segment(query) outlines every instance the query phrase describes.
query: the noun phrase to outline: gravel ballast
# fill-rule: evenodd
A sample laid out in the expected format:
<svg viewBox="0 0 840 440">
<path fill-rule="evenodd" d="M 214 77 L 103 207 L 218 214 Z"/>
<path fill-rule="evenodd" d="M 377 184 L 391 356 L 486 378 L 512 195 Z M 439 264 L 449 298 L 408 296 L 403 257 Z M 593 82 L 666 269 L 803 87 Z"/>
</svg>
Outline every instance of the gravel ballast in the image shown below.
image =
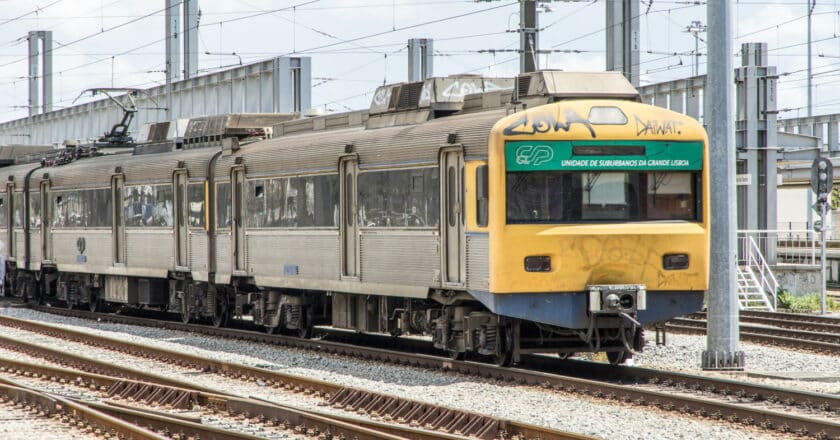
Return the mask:
<svg viewBox="0 0 840 440">
<path fill-rule="evenodd" d="M 21 308 L 0 308 L 0 314 L 68 326 L 93 333 L 185 352 L 225 361 L 242 363 L 371 390 L 483 413 L 494 416 L 610 439 L 684 439 L 706 438 L 775 439 L 784 437 L 764 432 L 757 432 L 733 425 L 689 418 L 684 416 L 534 388 L 500 383 L 454 374 L 383 364 L 307 351 L 232 340 L 220 339 L 176 331 L 84 320 L 41 313 Z M 637 355 L 636 364 L 661 368 L 667 364 L 677 369 L 694 372 L 699 366 L 699 348 L 706 338 L 686 336 L 669 335 L 667 347 L 648 346 L 645 352 Z M 275 390 L 260 391 L 240 389 L 245 383 L 229 383 L 218 376 L 200 376 L 186 375 L 215 387 L 232 387 L 231 392 L 246 392 L 270 399 L 281 399 L 292 404 L 310 408 L 318 405 L 312 399 L 301 395 L 282 396 Z M 62 341 L 52 342 L 89 356 L 98 350 Z M 121 354 L 113 356 L 130 365 L 137 365 L 138 359 Z M 782 351 L 787 356 L 803 356 L 801 365 L 807 365 L 812 355 Z M 161 374 L 169 374 L 152 365 L 145 365 Z M 39 340 L 38 335 L 26 336 L 27 340 Z M 173 373 L 177 368 L 167 366 Z M 779 363 L 784 369 L 789 364 Z"/>
</svg>

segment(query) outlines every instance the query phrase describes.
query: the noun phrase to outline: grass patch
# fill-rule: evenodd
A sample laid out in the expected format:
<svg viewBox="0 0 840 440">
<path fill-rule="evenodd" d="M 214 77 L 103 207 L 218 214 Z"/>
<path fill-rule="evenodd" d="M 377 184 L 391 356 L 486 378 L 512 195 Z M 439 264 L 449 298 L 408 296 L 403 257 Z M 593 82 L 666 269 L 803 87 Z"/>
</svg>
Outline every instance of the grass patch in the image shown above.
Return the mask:
<svg viewBox="0 0 840 440">
<path fill-rule="evenodd" d="M 777 297 L 777 303 L 778 307 L 799 313 L 820 311 L 820 294 L 793 295 L 786 291 L 782 291 Z M 833 297 L 826 297 L 826 309 L 830 311 L 835 311 L 840 310 L 840 305 Z"/>
</svg>

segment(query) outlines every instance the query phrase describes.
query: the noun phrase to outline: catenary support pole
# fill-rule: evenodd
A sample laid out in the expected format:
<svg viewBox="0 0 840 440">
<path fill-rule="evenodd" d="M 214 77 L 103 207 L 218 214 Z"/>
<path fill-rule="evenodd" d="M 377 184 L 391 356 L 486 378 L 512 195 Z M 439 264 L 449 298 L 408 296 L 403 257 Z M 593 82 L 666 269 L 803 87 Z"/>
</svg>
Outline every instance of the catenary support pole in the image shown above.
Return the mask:
<svg viewBox="0 0 840 440">
<path fill-rule="evenodd" d="M 538 53 L 538 21 L 537 0 L 520 0 L 520 74 L 537 71 L 538 67 L 537 59 Z"/>
<path fill-rule="evenodd" d="M 739 346 L 739 310 L 737 298 L 736 271 L 736 249 L 735 172 L 734 79 L 732 45 L 732 5 L 730 0 L 709 0 L 707 4 L 708 43 L 708 60 L 707 67 L 708 85 L 705 97 L 706 108 L 705 119 L 709 134 L 711 191 L 711 219 L 711 272 L 708 296 L 708 311 L 707 346 L 702 355 L 702 369 L 723 370 L 744 369 L 744 355 Z"/>
</svg>

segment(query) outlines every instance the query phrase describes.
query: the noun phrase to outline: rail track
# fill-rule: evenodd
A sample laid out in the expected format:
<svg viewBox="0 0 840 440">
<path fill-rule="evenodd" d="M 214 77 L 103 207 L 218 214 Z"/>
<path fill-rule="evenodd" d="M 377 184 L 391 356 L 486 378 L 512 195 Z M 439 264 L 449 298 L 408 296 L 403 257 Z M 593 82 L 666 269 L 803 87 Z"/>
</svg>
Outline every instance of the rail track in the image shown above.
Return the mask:
<svg viewBox="0 0 840 440">
<path fill-rule="evenodd" d="M 581 394 L 640 406 L 653 407 L 694 416 L 734 422 L 776 431 L 823 439 L 840 438 L 840 424 L 837 417 L 840 412 L 840 397 L 753 384 L 724 379 L 639 368 L 580 361 L 571 361 L 537 355 L 524 357 L 520 368 L 501 368 L 480 362 L 460 361 L 421 353 L 405 352 L 325 340 L 309 340 L 236 329 L 217 328 L 117 315 L 102 315 L 86 312 L 46 308 L 47 312 L 119 322 L 190 331 L 222 337 L 269 343 L 423 368 L 450 371 L 552 390 Z M 274 376 L 279 373 L 233 365 L 221 366 L 216 362 L 179 353 L 164 354 L 165 350 L 150 348 L 157 351 L 154 355 L 169 362 L 253 379 L 268 380 L 283 386 L 327 394 L 334 404 L 355 406 L 352 393 L 318 388 L 325 385 L 287 382 Z M 93 336 L 88 333 L 56 329 L 49 325 L 0 317 L 0 325 L 12 325 L 38 332 L 48 332 L 58 337 L 140 355 L 137 347 L 123 346 L 131 344 Z M 379 396 L 365 399 L 367 410 L 381 413 L 383 407 L 374 402 L 394 400 L 394 396 Z M 393 338 L 368 336 L 366 342 L 381 340 L 381 345 L 393 344 Z M 423 341 L 413 341 L 408 344 L 414 347 L 424 346 Z"/>
<path fill-rule="evenodd" d="M 259 382 L 263 385 L 306 394 L 323 399 L 324 403 L 346 410 L 375 416 L 380 422 L 363 422 L 355 418 L 341 421 L 350 424 L 362 424 L 367 430 L 388 435 L 379 437 L 356 434 L 344 438 L 399 438 L 424 439 L 451 439 L 468 437 L 483 439 L 588 439 L 589 437 L 486 416 L 479 414 L 346 387 L 326 382 L 294 376 L 260 368 L 215 361 L 204 358 L 146 346 L 140 346 L 109 338 L 98 337 L 82 332 L 65 331 L 57 327 L 11 318 L 0 318 L 0 324 L 136 356 L 145 357 L 211 374 L 215 374 L 249 382 Z M 216 390 L 193 386 L 174 379 L 110 364 L 0 335 L 0 347 L 21 352 L 84 371 L 137 381 L 178 390 L 191 389 L 194 397 L 180 396 L 179 401 L 196 400 L 203 393 L 216 396 L 223 394 Z M 249 399 L 245 401 L 229 396 L 226 400 L 228 410 L 240 414 L 260 414 L 260 419 L 288 420 L 287 416 L 271 416 L 273 403 Z M 423 427 L 423 431 L 402 425 L 406 424 Z M 207 397 L 207 401 L 217 402 L 219 397 Z M 154 391 L 155 394 L 173 394 L 169 391 Z M 314 423 L 302 423 L 308 427 Z"/>
<path fill-rule="evenodd" d="M 743 341 L 834 355 L 840 355 L 840 319 L 827 317 L 786 313 L 742 311 L 740 315 L 740 336 Z M 697 313 L 685 317 L 670 320 L 666 326 L 666 330 L 675 332 L 693 334 L 706 334 L 706 313 Z"/>
<path fill-rule="evenodd" d="M 197 408 L 226 420 L 244 420 L 247 425 L 262 425 L 270 432 L 292 434 L 302 438 L 325 439 L 393 440 L 406 439 L 431 440 L 453 440 L 462 437 L 402 426 L 300 410 L 275 403 L 199 390 L 186 382 L 177 387 L 58 367 L 0 358 L 0 401 L 10 401 L 44 415 L 60 414 L 62 422 L 77 425 L 81 424 L 89 431 L 95 431 L 104 436 L 141 439 L 171 439 L 257 440 L 265 437 L 253 435 L 236 428 L 223 428 L 202 423 L 201 418 L 177 413 L 170 410 L 189 410 L 194 413 Z M 53 392 L 46 392 L 33 385 L 25 385 L 3 376 L 17 376 L 30 381 L 59 382 L 98 393 L 103 397 L 100 401 L 81 400 L 61 396 Z M 166 408 L 171 411 L 149 409 L 150 405 Z"/>
</svg>

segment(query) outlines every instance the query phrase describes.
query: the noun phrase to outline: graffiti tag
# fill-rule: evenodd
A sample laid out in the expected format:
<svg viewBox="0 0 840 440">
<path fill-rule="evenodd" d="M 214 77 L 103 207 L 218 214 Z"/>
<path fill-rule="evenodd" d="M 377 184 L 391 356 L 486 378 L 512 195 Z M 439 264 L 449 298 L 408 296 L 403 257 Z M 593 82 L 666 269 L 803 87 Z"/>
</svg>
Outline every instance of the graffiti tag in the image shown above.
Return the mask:
<svg viewBox="0 0 840 440">
<path fill-rule="evenodd" d="M 644 120 L 635 115 L 636 135 L 639 136 L 651 134 L 656 135 L 681 134 L 679 128 L 683 123 L 682 121 L 670 120 L 661 121 L 652 119 L 648 120 Z"/>
<path fill-rule="evenodd" d="M 580 116 L 574 110 L 568 109 L 563 112 L 562 117 L 555 112 L 550 111 L 536 112 L 526 112 L 503 130 L 504 135 L 532 135 L 538 133 L 560 132 L 559 131 L 569 132 L 572 127 L 577 124 L 581 125 L 588 130 L 592 138 L 596 138 L 596 134 L 592 125 L 587 119 Z"/>
</svg>

